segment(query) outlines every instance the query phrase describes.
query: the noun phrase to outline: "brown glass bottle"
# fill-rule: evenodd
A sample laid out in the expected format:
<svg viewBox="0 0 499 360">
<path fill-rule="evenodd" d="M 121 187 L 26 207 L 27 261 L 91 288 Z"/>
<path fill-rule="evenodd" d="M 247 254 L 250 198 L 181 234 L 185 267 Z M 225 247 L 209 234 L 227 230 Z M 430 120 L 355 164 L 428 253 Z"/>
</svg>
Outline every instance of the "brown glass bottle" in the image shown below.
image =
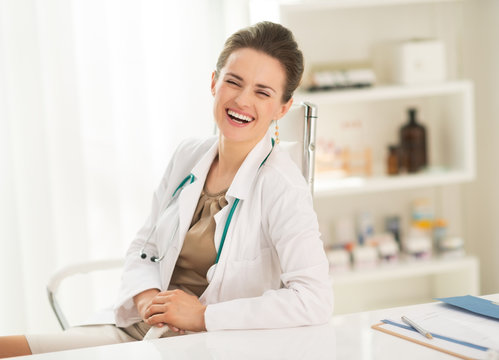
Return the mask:
<svg viewBox="0 0 499 360">
<path fill-rule="evenodd" d="M 400 132 L 400 139 L 402 162 L 402 167 L 410 173 L 413 173 L 421 170 L 427 166 L 427 150 L 426 131 L 425 127 L 418 123 L 416 119 L 417 109 L 411 108 L 407 110 L 409 118 L 408 123 L 401 127 Z"/>
<path fill-rule="evenodd" d="M 399 150 L 398 146 L 392 145 L 391 144 L 388 148 L 387 165 L 387 173 L 390 175 L 395 175 L 399 173 L 399 163 L 400 161 Z"/>
</svg>

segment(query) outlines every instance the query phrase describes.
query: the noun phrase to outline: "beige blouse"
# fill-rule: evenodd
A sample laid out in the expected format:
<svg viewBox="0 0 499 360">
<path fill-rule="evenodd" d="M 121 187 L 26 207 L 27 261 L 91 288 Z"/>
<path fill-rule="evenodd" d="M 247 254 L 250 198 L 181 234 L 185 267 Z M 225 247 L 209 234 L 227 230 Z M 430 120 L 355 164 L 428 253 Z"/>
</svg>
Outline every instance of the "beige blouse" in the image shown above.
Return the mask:
<svg viewBox="0 0 499 360">
<path fill-rule="evenodd" d="M 226 190 L 216 194 L 209 194 L 203 189 L 189 229 L 184 240 L 184 242 L 171 278 L 169 289 L 180 289 L 200 297 L 208 285 L 206 278 L 206 274 L 210 266 L 214 264 L 217 255 L 214 243 L 215 224 L 214 215 L 228 204 L 225 198 Z"/>
</svg>

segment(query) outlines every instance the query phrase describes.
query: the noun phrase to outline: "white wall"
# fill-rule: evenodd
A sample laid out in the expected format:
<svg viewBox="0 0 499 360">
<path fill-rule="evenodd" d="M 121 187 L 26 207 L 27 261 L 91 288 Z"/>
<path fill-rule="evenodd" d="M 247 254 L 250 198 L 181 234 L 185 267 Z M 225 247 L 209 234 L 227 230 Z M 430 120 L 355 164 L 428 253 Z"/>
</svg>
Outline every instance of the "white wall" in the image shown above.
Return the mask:
<svg viewBox="0 0 499 360">
<path fill-rule="evenodd" d="M 211 83 L 211 73 L 223 43 L 224 23 L 222 0 L 192 0 L 181 2 L 158 0 L 0 0 L 0 250 L 0 334 L 52 331 L 58 328 L 47 300 L 45 286 L 50 275 L 62 266 L 88 260 L 121 256 L 148 214 L 152 195 L 178 142 L 189 136 L 205 136 L 213 132 Z M 66 291 L 80 310 L 93 303 L 92 292 L 79 287 L 77 291 Z"/>
<path fill-rule="evenodd" d="M 464 76 L 473 79 L 475 83 L 475 91 L 477 162 L 477 180 L 464 188 L 465 223 L 468 251 L 478 255 L 481 262 L 481 293 L 499 293 L 499 155 L 499 0 L 477 0 L 475 1 L 465 1 L 465 22 L 463 30 L 463 70 Z"/>
</svg>

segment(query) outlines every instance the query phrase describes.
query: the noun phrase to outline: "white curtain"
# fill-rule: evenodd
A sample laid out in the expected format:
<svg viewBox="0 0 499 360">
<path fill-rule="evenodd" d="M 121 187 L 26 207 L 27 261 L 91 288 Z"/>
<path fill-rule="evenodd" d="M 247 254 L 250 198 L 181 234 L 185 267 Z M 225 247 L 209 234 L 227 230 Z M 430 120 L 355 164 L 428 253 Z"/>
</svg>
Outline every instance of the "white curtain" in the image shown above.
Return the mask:
<svg viewBox="0 0 499 360">
<path fill-rule="evenodd" d="M 45 286 L 50 275 L 61 266 L 86 260 L 121 256 L 148 213 L 153 191 L 159 182 L 170 155 L 180 140 L 188 136 L 205 136 L 213 132 L 210 85 L 211 75 L 229 25 L 234 27 L 224 1 L 204 0 L 175 1 L 157 0 L 0 0 L 0 326 L 0 335 L 58 329 L 46 299 Z M 238 18 L 244 18 L 244 2 L 240 1 Z"/>
</svg>

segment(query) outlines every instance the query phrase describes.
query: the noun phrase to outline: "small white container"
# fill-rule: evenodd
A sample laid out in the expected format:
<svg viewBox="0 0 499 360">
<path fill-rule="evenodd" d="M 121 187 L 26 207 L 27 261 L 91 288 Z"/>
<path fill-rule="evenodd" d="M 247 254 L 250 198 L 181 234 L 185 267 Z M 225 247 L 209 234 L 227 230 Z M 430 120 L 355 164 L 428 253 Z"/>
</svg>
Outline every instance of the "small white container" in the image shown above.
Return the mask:
<svg viewBox="0 0 499 360">
<path fill-rule="evenodd" d="M 331 272 L 342 272 L 349 271 L 351 262 L 350 261 L 350 255 L 348 251 L 344 249 L 335 249 L 327 251 L 327 257 L 329 261 L 330 267 Z"/>
<path fill-rule="evenodd" d="M 462 238 L 456 236 L 452 237 L 447 237 L 443 239 L 440 243 L 440 247 L 439 248 L 441 257 L 455 258 L 464 256 L 465 252 L 464 251 L 464 242 Z"/>
<path fill-rule="evenodd" d="M 381 262 L 388 263 L 396 262 L 398 260 L 399 252 L 399 245 L 395 240 L 393 234 L 387 233 L 388 234 L 383 234 L 379 236 L 379 240 L 377 246 L 379 255 Z"/>
<path fill-rule="evenodd" d="M 372 246 L 356 246 L 352 253 L 354 267 L 358 269 L 373 268 L 377 266 L 378 262 L 378 253 L 376 248 Z"/>
<path fill-rule="evenodd" d="M 421 39 L 402 42 L 396 45 L 394 50 L 393 73 L 393 82 L 403 84 L 416 84 L 438 82 L 445 81 L 447 72 L 446 68 L 445 49 L 441 41 L 430 39 Z"/>
<path fill-rule="evenodd" d="M 432 243 L 431 238 L 422 235 L 418 236 L 413 235 L 406 238 L 404 244 L 404 251 L 409 258 L 410 259 L 427 259 L 431 257 L 432 247 Z"/>
</svg>

